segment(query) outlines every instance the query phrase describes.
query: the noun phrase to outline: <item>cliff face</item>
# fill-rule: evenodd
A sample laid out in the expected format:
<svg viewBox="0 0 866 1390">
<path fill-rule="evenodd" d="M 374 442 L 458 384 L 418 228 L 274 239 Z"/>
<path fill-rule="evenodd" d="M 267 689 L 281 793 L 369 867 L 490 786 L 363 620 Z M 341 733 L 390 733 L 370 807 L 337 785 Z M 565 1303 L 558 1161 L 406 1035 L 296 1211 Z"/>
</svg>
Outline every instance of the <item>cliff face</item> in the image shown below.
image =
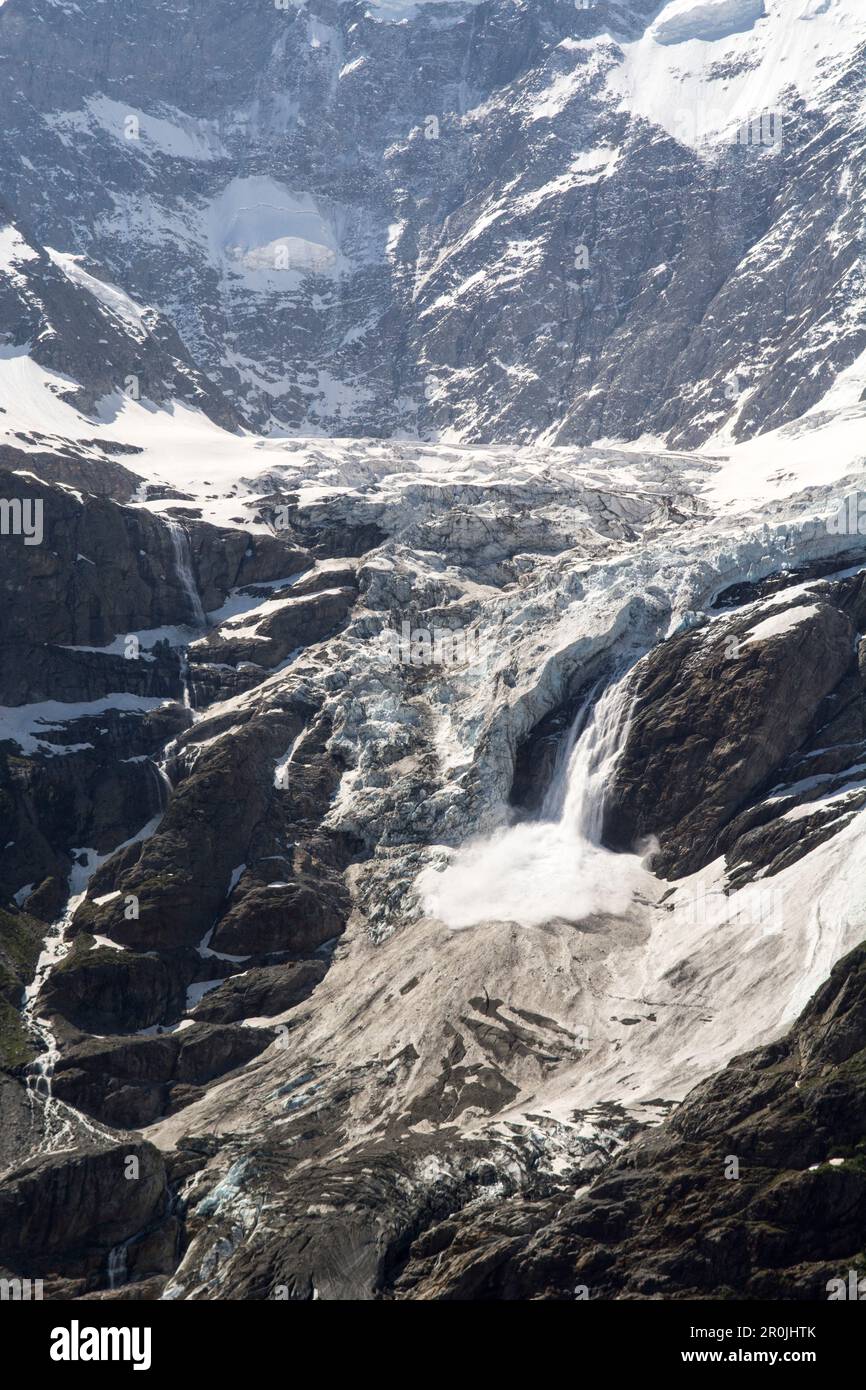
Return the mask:
<svg viewBox="0 0 866 1390">
<path fill-rule="evenodd" d="M 857 0 L 685 5 L 669 20 L 661 0 L 601 0 L 583 9 L 569 0 L 489 0 L 402 9 L 327 0 L 239 7 L 227 0 L 177 9 L 164 3 L 53 6 L 46 24 L 43 0 L 8 0 L 0 17 L 0 53 L 20 78 L 0 95 L 0 147 L 7 197 L 41 241 L 167 315 L 197 366 L 257 428 L 292 426 L 341 435 L 381 435 L 408 430 L 478 442 L 660 437 L 676 447 L 695 447 L 725 427 L 742 439 L 790 421 L 819 402 L 866 347 L 864 320 L 861 100 L 865 26 Z"/>
</svg>

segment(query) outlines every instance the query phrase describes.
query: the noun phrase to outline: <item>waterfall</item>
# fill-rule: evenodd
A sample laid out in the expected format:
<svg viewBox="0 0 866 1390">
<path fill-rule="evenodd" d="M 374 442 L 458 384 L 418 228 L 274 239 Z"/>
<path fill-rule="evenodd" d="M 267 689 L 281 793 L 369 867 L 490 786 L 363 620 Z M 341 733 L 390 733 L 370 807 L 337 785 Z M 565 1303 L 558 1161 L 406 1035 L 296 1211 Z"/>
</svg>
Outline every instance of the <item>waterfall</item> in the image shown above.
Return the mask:
<svg viewBox="0 0 866 1390">
<path fill-rule="evenodd" d="M 192 624 L 201 631 L 207 627 L 207 619 L 194 577 L 189 536 L 184 527 L 175 519 L 165 516 L 173 551 L 175 571 L 182 588 L 187 597 L 192 616 Z M 189 664 L 185 649 L 180 649 L 180 673 L 183 703 L 186 708 L 192 710 L 192 700 L 189 677 Z"/>
<path fill-rule="evenodd" d="M 70 897 L 63 915 L 49 927 L 33 980 L 25 990 L 22 1019 L 30 1035 L 36 1038 L 42 1049 L 38 1056 L 28 1064 L 25 1075 L 26 1089 L 31 1096 L 45 1101 L 47 1129 L 51 1134 L 56 1106 L 52 1090 L 53 1075 L 59 1052 L 56 1036 L 48 1020 L 36 1014 L 38 995 L 53 970 L 66 956 L 72 943 L 67 939 L 67 930 L 84 895 L 82 891 Z"/>
<path fill-rule="evenodd" d="M 200 628 L 207 627 L 207 620 L 193 574 L 190 543 L 187 531 L 176 519 L 166 516 L 165 520 L 169 531 L 174 557 L 176 575 L 188 599 L 192 616 L 193 625 Z"/>
<path fill-rule="evenodd" d="M 588 721 L 592 712 L 599 683 L 597 681 L 591 688 L 573 721 L 557 757 L 556 764 L 550 786 L 543 799 L 539 819 L 547 821 L 558 821 L 562 819 L 568 794 L 570 765 L 577 745 L 587 726 Z"/>
<path fill-rule="evenodd" d="M 174 789 L 170 778 L 162 761 L 152 758 L 148 760 L 156 778 L 159 810 L 165 812 Z"/>
<path fill-rule="evenodd" d="M 595 706 L 575 742 L 567 763 L 566 782 L 562 819 L 566 826 L 575 830 L 577 837 L 593 845 L 601 845 L 604 802 L 607 789 L 628 732 L 633 701 L 629 678 L 625 677 L 607 688 Z"/>
<path fill-rule="evenodd" d="M 86 894 L 88 880 L 99 863 L 99 857 L 94 850 L 74 850 L 82 862 L 73 864 L 69 883 L 70 895 L 63 914 L 49 926 L 37 964 L 34 978 L 25 990 L 22 1011 L 22 1019 L 29 1035 L 37 1041 L 42 1051 L 25 1068 L 25 1087 L 32 1106 L 42 1105 L 44 1118 L 44 1151 L 55 1152 L 74 1143 L 76 1126 L 101 1139 L 111 1138 L 100 1126 L 56 1098 L 53 1093 L 54 1070 L 60 1054 L 58 1042 L 49 1020 L 37 1013 L 39 994 L 53 970 L 64 960 L 73 944 L 67 933 L 76 911 Z"/>
<path fill-rule="evenodd" d="M 117 1289 L 127 1282 L 128 1276 L 127 1251 L 134 1237 L 132 1237 L 111 1249 L 108 1256 L 107 1268 L 108 1288 L 112 1291 Z"/>
<path fill-rule="evenodd" d="M 557 918 L 578 922 L 596 914 L 626 915 L 647 873 L 639 856 L 608 852 L 601 843 L 605 794 L 628 732 L 633 699 L 630 680 L 626 676 L 610 684 L 594 704 L 594 688 L 572 725 L 538 820 L 510 826 L 461 846 L 444 870 L 432 866 L 421 873 L 417 883 L 425 911 L 455 929 L 490 921 L 514 921 L 532 927 Z"/>
</svg>

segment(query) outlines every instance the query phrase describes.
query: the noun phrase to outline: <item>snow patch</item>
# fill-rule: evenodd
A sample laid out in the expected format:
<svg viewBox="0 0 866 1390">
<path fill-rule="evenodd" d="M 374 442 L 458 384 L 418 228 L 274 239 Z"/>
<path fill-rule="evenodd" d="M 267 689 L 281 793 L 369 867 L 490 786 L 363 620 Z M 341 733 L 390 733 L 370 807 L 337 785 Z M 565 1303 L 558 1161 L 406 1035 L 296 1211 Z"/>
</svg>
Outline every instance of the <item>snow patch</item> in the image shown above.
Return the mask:
<svg viewBox="0 0 866 1390">
<path fill-rule="evenodd" d="M 308 193 L 296 193 L 266 176 L 233 179 L 211 205 L 208 217 L 209 235 L 214 256 L 224 267 L 226 272 L 243 280 L 247 288 L 269 292 L 288 287 L 286 273 L 335 275 L 345 264 L 339 248 L 345 217 L 343 210 Z"/>
<path fill-rule="evenodd" d="M 751 29 L 759 19 L 766 17 L 764 0 L 672 0 L 655 22 L 651 32 L 657 43 L 668 45 L 683 43 L 691 40 L 714 41 Z"/>
<path fill-rule="evenodd" d="M 155 709 L 167 703 L 164 699 L 133 695 L 122 691 L 91 702 L 67 703 L 56 701 L 43 701 L 17 707 L 0 707 L 0 744 L 7 740 L 15 742 L 23 754 L 46 753 L 61 755 L 92 747 L 90 744 L 55 744 L 49 741 L 50 734 L 59 734 L 71 721 L 115 710 L 143 712 Z"/>
<path fill-rule="evenodd" d="M 764 642 L 787 633 L 808 619 L 816 615 L 820 610 L 816 603 L 806 607 L 796 607 L 768 617 L 751 629 L 741 643 L 743 645 L 754 642 Z"/>
</svg>

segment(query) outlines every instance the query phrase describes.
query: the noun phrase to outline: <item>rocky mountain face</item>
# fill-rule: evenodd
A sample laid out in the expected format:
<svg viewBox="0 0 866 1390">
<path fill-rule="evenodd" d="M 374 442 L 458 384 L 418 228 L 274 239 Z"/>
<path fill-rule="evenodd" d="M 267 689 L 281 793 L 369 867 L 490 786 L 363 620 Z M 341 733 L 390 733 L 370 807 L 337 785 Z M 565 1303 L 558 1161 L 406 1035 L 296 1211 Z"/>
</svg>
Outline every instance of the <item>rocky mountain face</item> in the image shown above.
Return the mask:
<svg viewBox="0 0 866 1390">
<path fill-rule="evenodd" d="M 24 235 L 19 226 L 0 209 L 0 252 L 4 273 L 0 288 L 0 317 L 4 340 L 0 349 L 8 359 L 24 357 L 47 370 L 56 396 L 89 415 L 114 415 L 124 399 L 147 399 L 159 405 L 177 400 L 202 410 L 228 429 L 239 425 L 239 418 L 220 393 L 193 365 L 173 326 L 155 310 L 141 307 L 119 289 L 89 274 L 79 263 L 81 257 L 50 252 Z M 39 442 L 40 432 L 15 430 L 12 436 L 27 442 Z"/>
<path fill-rule="evenodd" d="M 0 147 L 6 196 L 40 241 L 167 315 L 198 367 L 254 426 L 380 436 L 399 430 L 476 442 L 660 437 L 676 447 L 694 447 L 725 429 L 744 439 L 790 421 L 818 403 L 865 348 L 862 105 L 866 27 L 858 0 L 738 0 L 686 5 L 671 19 L 662 0 L 506 0 L 396 7 L 341 0 L 176 7 L 156 0 L 130 8 L 119 0 L 92 7 L 8 0 L 0 15 L 0 54 L 19 79 L 0 94 Z"/>
<path fill-rule="evenodd" d="M 204 502 L 123 503 L 16 469 L 3 474 L 4 491 L 39 492 L 46 544 L 5 537 L 5 722 L 3 1113 L 10 1115 L 0 1262 L 13 1275 L 43 1278 L 49 1297 L 282 1298 L 567 1296 L 557 1269 L 606 1297 L 636 1288 L 637 1241 L 658 1243 L 650 1269 L 668 1270 L 666 1219 L 640 1234 L 620 1170 L 672 1185 L 671 1232 L 690 1183 L 723 1225 L 727 1264 L 697 1259 L 653 1288 L 785 1289 L 778 1262 L 749 1244 L 776 1162 L 814 1188 L 848 1181 L 840 1169 L 807 1169 L 858 1148 L 856 1098 L 805 1145 L 783 1145 L 804 1036 L 842 988 L 838 971 L 788 1042 L 777 1041 L 863 927 L 859 899 L 865 705 L 856 636 L 862 625 L 863 551 L 813 514 L 827 503 L 813 491 L 787 501 L 774 528 L 729 530 L 693 489 L 701 480 L 690 457 L 549 453 L 504 452 L 448 474 L 425 446 L 328 446 L 340 483 L 316 489 L 324 461 L 314 446 L 263 454 L 240 509 L 273 522 L 220 528 L 196 515 Z M 765 1145 L 780 1151 L 740 1185 L 723 1182 L 715 1146 L 749 1161 L 750 1094 L 730 1069 L 676 1109 L 690 1088 L 744 1048 L 764 1048 L 748 1066 L 758 1108 L 769 1056 L 778 1108 L 759 1120 Z M 591 801 L 608 725 L 619 729 L 598 840 L 554 793 L 581 780 L 566 751 L 595 746 L 581 796 Z M 850 1247 L 857 1214 L 807 1230 L 791 1216 L 813 1282 Z M 815 1057 L 816 1097 L 838 1093 L 835 1051 Z M 76 1217 L 20 1232 L 25 1201 Z M 132 1154 L 141 1163 L 131 1204 L 111 1166 Z M 729 1086 L 736 1115 L 700 1098 Z M 529 911 L 519 874 L 525 861 L 539 907 Z M 642 861 L 632 851 L 649 837 L 655 857 Z M 607 715 L 611 690 L 629 719 Z M 713 1116 L 693 1139 L 691 1114 Z M 564 899 L 542 896 L 562 876 Z M 684 768 L 665 778 L 656 760 Z"/>
<path fill-rule="evenodd" d="M 866 744 L 862 139 L 864 20 L 850 0 L 567 0 L 165 5 L 0 5 L 0 51 L 19 76 L 0 93 L 6 219 L 0 229 L 0 1219 L 0 1278 L 40 1278 L 49 1299 L 328 1299 L 817 1298 L 862 1264 Z"/>
</svg>

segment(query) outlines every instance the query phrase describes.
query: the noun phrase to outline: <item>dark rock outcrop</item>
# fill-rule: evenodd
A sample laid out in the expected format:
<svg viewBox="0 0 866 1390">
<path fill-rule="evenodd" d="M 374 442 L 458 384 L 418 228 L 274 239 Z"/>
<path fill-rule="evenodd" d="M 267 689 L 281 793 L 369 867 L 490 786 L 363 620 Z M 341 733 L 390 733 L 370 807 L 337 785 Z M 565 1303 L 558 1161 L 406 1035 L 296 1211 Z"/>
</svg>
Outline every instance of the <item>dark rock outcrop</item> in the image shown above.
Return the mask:
<svg viewBox="0 0 866 1390">
<path fill-rule="evenodd" d="M 163 1156 L 150 1144 L 132 1136 L 118 1144 L 92 1145 L 74 1152 L 38 1155 L 5 1173 L 0 1193 L 0 1268 L 14 1275 L 46 1279 L 49 1297 L 58 1284 L 71 1296 L 102 1283 L 110 1250 L 134 1237 L 176 1225 L 170 1215 Z"/>
<path fill-rule="evenodd" d="M 139 1128 L 191 1102 L 208 1083 L 245 1064 L 275 1041 L 275 1033 L 269 1029 L 198 1023 L 188 1028 L 156 1036 L 133 1038 L 93 1038 L 66 1049 L 54 1072 L 54 1095 L 114 1128 Z"/>
<path fill-rule="evenodd" d="M 59 915 L 67 896 L 66 885 L 74 857 L 79 860 L 82 844 L 105 854 L 123 840 L 134 836 L 163 809 L 166 792 L 154 762 L 166 740 L 188 726 L 190 715 L 181 705 L 165 704 L 154 709 L 134 710 L 107 708 L 98 715 L 72 718 L 68 723 L 38 729 L 50 746 L 29 756 L 18 756 L 9 744 L 0 752 L 0 810 L 8 833 L 0 852 L 0 891 L 15 892 L 23 885 L 34 885 L 34 901 L 28 900 L 28 910 L 47 921 Z"/>
<path fill-rule="evenodd" d="M 247 1018 L 270 1017 L 290 1009 L 308 997 L 327 973 L 327 964 L 321 960 L 309 959 L 272 966 L 253 968 L 229 979 L 205 995 L 192 1011 L 192 1017 L 203 1022 L 227 1023 Z"/>
<path fill-rule="evenodd" d="M 777 609 L 747 613 L 722 626 L 685 633 L 657 647 L 637 666 L 633 678 L 635 704 L 627 739 L 606 796 L 603 835 L 610 848 L 629 850 L 653 836 L 660 841 L 656 870 L 673 877 L 694 871 L 717 855 L 720 832 L 747 801 L 808 737 L 821 704 L 852 666 L 854 628 L 847 614 L 829 602 L 803 600 L 801 617 Z"/>
<path fill-rule="evenodd" d="M 183 957 L 169 961 L 155 954 L 94 945 L 91 937 L 80 936 L 65 959 L 52 971 L 40 996 L 39 1010 L 48 1014 L 57 1013 L 80 1029 L 100 1034 L 134 1030 L 178 1019 L 184 1010 L 187 984 L 194 969 Z"/>
<path fill-rule="evenodd" d="M 325 864 L 307 859 L 304 869 L 275 886 L 256 882 L 252 873 L 239 883 L 228 910 L 218 923 L 211 943 L 215 950 L 232 955 L 255 955 L 284 950 L 296 956 L 306 955 L 342 933 L 350 906 L 340 875 Z"/>
<path fill-rule="evenodd" d="M 34 977 L 42 943 L 43 928 L 41 923 L 27 913 L 11 905 L 6 909 L 0 909 L 0 1067 L 7 1068 L 19 1065 L 29 1060 L 33 1053 L 33 1045 L 26 1035 L 19 1012 L 24 990 Z"/>
<path fill-rule="evenodd" d="M 113 888 L 124 896 L 101 906 L 88 899 L 76 914 L 75 927 L 141 950 L 170 950 L 201 943 L 225 899 L 234 869 L 251 857 L 251 839 L 275 795 L 273 768 L 301 727 L 300 719 L 278 714 L 245 723 L 231 740 L 221 740 L 204 750 L 187 777 L 178 785 L 157 831 L 143 845 L 133 865 L 120 860 Z M 138 900 L 138 917 L 125 918 L 121 903 L 130 894 Z"/>
<path fill-rule="evenodd" d="M 5 209 L 0 206 L 0 221 L 24 240 L 27 248 L 15 276 L 4 276 L 0 284 L 0 322 L 14 326 L 13 341 L 44 367 L 67 378 L 66 399 L 84 413 L 96 415 L 102 398 L 114 399 L 119 406 L 132 383 L 135 396 L 160 403 L 175 399 L 200 410 L 227 429 L 240 429 L 244 420 L 208 378 L 193 363 L 173 324 L 156 310 L 146 307 L 133 326 L 122 313 L 113 312 L 98 292 L 73 277 L 30 234 L 15 226 Z"/>
<path fill-rule="evenodd" d="M 42 502 L 42 536 L 39 544 L 25 544 L 25 536 L 6 536 L 0 550 L 0 586 L 7 600 L 0 609 L 0 650 L 9 642 L 105 646 L 119 636 L 172 624 L 194 624 L 196 617 L 183 576 L 179 572 L 175 538 L 163 518 L 147 510 L 119 505 L 106 496 L 77 495 L 74 491 L 15 472 L 0 470 L 0 491 L 9 502 Z M 276 536 L 246 533 L 236 527 L 225 531 L 196 519 L 185 524 L 191 564 L 205 610 L 218 608 L 231 588 L 288 577 L 311 567 L 310 555 Z"/>
<path fill-rule="evenodd" d="M 191 654 L 195 662 L 210 662 L 235 665 L 246 661 L 269 670 L 285 660 L 292 652 L 320 641 L 332 633 L 351 611 L 356 595 L 355 587 L 341 587 L 310 594 L 286 596 L 283 606 L 267 614 L 255 623 L 256 634 L 233 636 L 231 624 L 194 644 Z M 246 627 L 240 619 L 236 625 L 243 634 Z"/>
</svg>

